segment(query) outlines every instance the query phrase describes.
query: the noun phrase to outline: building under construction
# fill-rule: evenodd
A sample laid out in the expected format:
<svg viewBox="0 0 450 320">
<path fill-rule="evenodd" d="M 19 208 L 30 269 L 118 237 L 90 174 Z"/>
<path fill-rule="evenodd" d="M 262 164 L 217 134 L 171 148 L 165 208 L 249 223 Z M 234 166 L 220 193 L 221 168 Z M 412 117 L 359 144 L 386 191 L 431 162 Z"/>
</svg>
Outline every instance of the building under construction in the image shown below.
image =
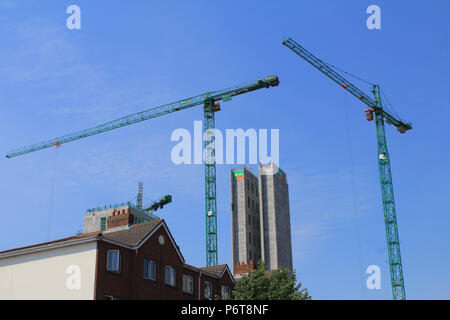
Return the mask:
<svg viewBox="0 0 450 320">
<path fill-rule="evenodd" d="M 247 167 L 231 170 L 231 198 L 232 220 L 232 245 L 234 274 L 241 273 L 242 266 L 249 264 L 251 270 L 254 263 L 260 260 L 265 261 L 267 270 L 272 270 L 282 267 L 292 268 L 292 252 L 288 185 L 285 172 L 273 164 L 260 165 L 258 167 L 258 178 Z"/>
</svg>

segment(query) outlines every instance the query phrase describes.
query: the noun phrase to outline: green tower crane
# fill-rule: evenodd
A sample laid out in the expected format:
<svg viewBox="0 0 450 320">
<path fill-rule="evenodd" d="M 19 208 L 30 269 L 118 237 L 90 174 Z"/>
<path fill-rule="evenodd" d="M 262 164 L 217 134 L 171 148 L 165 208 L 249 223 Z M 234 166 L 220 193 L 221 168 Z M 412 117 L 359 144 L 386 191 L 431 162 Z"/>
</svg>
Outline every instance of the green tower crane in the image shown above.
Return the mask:
<svg viewBox="0 0 450 320">
<path fill-rule="evenodd" d="M 278 76 L 272 75 L 253 82 L 213 92 L 209 92 L 164 105 L 152 108 L 136 113 L 84 130 L 58 137 L 53 139 L 14 150 L 7 154 L 6 157 L 10 158 L 47 148 L 54 146 L 58 147 L 62 144 L 122 127 L 193 107 L 199 105 L 203 105 L 204 119 L 204 126 L 205 136 L 209 137 L 204 141 L 204 147 L 208 149 L 210 157 L 205 160 L 205 205 L 206 227 L 206 262 L 207 266 L 218 265 L 217 248 L 217 207 L 216 184 L 216 169 L 214 137 L 211 133 L 215 128 L 215 113 L 220 111 L 220 106 L 219 101 L 229 101 L 235 96 L 264 88 L 268 88 L 280 85 Z"/>
<path fill-rule="evenodd" d="M 411 123 L 407 123 L 395 117 L 384 109 L 381 100 L 379 86 L 375 84 L 372 88 L 373 100 L 368 96 L 332 69 L 332 66 L 319 59 L 312 54 L 292 39 L 289 38 L 281 43 L 294 52 L 365 104 L 370 108 L 365 110 L 367 120 L 371 121 L 375 118 L 378 147 L 378 160 L 381 188 L 383 208 L 388 250 L 392 291 L 394 300 L 402 300 L 406 299 L 401 258 L 396 214 L 389 156 L 386 141 L 384 123 L 392 124 L 397 128 L 400 133 L 404 133 L 408 130 L 413 129 Z"/>
<path fill-rule="evenodd" d="M 152 201 L 151 205 L 147 205 L 147 208 L 144 208 L 143 203 L 144 199 L 143 190 L 143 182 L 139 180 L 138 189 L 138 193 L 135 199 L 135 208 L 145 212 L 153 211 L 157 211 L 158 208 L 162 209 L 165 205 L 172 202 L 172 196 L 170 195 L 165 195 L 159 199 L 157 200 Z M 130 203 L 134 202 L 134 201 L 129 201 L 129 204 Z"/>
</svg>

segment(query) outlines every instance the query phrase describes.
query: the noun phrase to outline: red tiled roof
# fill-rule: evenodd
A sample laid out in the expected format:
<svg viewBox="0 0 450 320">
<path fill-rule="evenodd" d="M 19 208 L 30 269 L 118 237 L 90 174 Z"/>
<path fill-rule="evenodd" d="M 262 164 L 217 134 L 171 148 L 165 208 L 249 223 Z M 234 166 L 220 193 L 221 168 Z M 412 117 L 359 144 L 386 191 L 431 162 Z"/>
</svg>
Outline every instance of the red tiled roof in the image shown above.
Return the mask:
<svg viewBox="0 0 450 320">
<path fill-rule="evenodd" d="M 104 232 L 101 236 L 105 239 L 114 241 L 129 246 L 133 247 L 137 246 L 145 239 L 147 235 L 155 229 L 163 220 L 151 220 L 151 221 L 135 224 L 126 229 L 116 231 L 108 232 Z"/>
<path fill-rule="evenodd" d="M 206 271 L 215 275 L 218 277 L 222 274 L 223 271 L 227 268 L 227 264 L 222 264 L 220 265 L 205 267 L 198 268 L 205 271 Z"/>
</svg>

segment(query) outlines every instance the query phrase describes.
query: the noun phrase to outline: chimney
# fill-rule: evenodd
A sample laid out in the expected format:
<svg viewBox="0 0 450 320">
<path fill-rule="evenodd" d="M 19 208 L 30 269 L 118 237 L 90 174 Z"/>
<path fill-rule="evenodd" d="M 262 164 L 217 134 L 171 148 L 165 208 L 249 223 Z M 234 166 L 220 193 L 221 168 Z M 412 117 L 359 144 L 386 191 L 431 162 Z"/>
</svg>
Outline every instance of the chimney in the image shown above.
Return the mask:
<svg viewBox="0 0 450 320">
<path fill-rule="evenodd" d="M 128 209 L 127 211 L 123 210 L 121 213 L 120 209 L 118 212 L 113 212 L 113 215 L 107 218 L 107 229 L 110 229 L 115 228 L 120 226 L 124 226 L 129 224 L 132 223 L 133 216 L 129 214 L 129 213 Z"/>
<path fill-rule="evenodd" d="M 236 275 L 243 275 L 248 273 L 249 272 L 254 270 L 254 265 L 253 260 L 250 260 L 250 262 L 238 262 L 234 269 L 235 276 Z"/>
</svg>

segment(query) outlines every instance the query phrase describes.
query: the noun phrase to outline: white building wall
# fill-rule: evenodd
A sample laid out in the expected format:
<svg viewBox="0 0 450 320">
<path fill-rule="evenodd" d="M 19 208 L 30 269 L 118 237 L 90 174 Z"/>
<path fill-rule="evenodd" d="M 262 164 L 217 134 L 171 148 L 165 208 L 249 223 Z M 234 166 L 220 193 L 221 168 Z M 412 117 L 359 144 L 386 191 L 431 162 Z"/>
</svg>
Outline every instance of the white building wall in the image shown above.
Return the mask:
<svg viewBox="0 0 450 320">
<path fill-rule="evenodd" d="M 94 294 L 96 259 L 97 245 L 96 241 L 92 241 L 85 243 L 25 254 L 2 258 L 0 256 L 0 299 L 43 299 L 70 300 L 81 299 L 90 300 L 94 298 Z"/>
</svg>

